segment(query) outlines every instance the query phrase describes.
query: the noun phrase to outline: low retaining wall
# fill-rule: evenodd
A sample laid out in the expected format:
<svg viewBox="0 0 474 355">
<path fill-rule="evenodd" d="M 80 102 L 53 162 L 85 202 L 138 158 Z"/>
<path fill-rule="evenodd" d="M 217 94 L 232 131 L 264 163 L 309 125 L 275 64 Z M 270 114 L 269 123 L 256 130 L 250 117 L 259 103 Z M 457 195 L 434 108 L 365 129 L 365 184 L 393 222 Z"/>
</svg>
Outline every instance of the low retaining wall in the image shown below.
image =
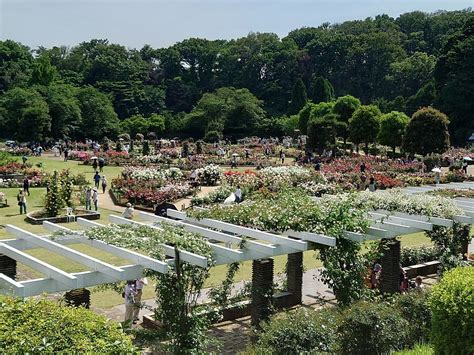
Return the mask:
<svg viewBox="0 0 474 355">
<path fill-rule="evenodd" d="M 26 215 L 26 220 L 30 223 L 34 225 L 41 225 L 45 221 L 53 223 L 66 223 L 70 220 L 71 216 L 46 217 L 44 218 L 36 218 L 32 216 L 35 212 L 31 212 Z M 75 222 L 77 217 L 78 217 L 90 220 L 95 220 L 100 219 L 100 213 L 95 211 L 88 211 L 86 213 L 82 213 L 73 217 Z M 82 212 L 86 212 L 85 210 L 78 210 Z"/>
<path fill-rule="evenodd" d="M 425 276 L 437 273 L 438 269 L 441 264 L 439 261 L 431 261 L 421 264 L 413 265 L 406 267 L 403 268 L 406 273 L 408 278 L 415 278 L 418 276 Z"/>
<path fill-rule="evenodd" d="M 245 300 L 232 305 L 222 310 L 222 318 L 218 321 L 220 322 L 233 320 L 251 315 L 251 300 Z M 294 306 L 293 298 L 291 293 L 287 292 L 282 292 L 273 295 L 273 305 L 276 309 L 280 309 L 289 308 Z M 145 328 L 154 329 L 158 329 L 163 326 L 162 322 L 155 320 L 153 314 L 143 315 L 143 321 L 142 326 Z M 205 313 L 203 311 L 203 316 Z"/>
</svg>

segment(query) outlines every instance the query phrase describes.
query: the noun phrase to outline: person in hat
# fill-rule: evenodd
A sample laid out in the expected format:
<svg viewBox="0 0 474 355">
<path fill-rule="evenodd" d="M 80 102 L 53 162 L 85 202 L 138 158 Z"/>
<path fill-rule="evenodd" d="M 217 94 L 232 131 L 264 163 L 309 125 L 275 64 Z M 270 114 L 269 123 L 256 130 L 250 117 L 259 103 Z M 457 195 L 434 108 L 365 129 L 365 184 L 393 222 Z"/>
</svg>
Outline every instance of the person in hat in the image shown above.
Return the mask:
<svg viewBox="0 0 474 355">
<path fill-rule="evenodd" d="M 105 194 L 105 192 L 107 185 L 107 180 L 104 174 L 101 179 L 101 183 L 103 194 Z"/>
<path fill-rule="evenodd" d="M 89 185 L 86 189 L 85 196 L 85 209 L 87 210 L 91 210 L 92 204 L 92 190 L 90 186 Z"/>
<path fill-rule="evenodd" d="M 98 160 L 99 170 L 101 172 L 103 172 L 103 169 L 105 165 L 105 161 L 104 158 L 100 157 Z"/>
<path fill-rule="evenodd" d="M 98 209 L 98 191 L 96 187 L 94 187 L 92 191 L 92 201 L 94 205 L 95 211 L 99 210 Z"/>
<path fill-rule="evenodd" d="M 18 205 L 20 208 L 20 214 L 27 213 L 27 207 L 26 196 L 23 190 L 19 190 L 19 192 L 17 196 Z"/>
<path fill-rule="evenodd" d="M 129 321 L 133 322 L 133 319 L 135 311 L 135 302 L 136 304 L 135 298 L 137 294 L 136 289 L 136 281 L 134 280 L 128 280 L 125 287 L 124 292 L 123 290 L 122 296 L 125 300 L 125 322 Z"/>
<path fill-rule="evenodd" d="M 134 209 L 131 203 L 127 203 L 126 205 L 126 209 L 123 211 L 122 216 L 125 218 L 129 219 L 133 219 Z"/>
</svg>

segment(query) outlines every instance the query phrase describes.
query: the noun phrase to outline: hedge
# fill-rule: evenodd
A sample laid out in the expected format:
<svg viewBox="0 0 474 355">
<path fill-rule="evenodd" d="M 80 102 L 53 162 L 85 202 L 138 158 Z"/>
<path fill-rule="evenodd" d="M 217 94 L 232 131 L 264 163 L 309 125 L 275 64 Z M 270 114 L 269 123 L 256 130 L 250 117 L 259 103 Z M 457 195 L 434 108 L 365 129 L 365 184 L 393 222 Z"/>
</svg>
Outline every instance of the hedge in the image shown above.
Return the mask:
<svg viewBox="0 0 474 355">
<path fill-rule="evenodd" d="M 97 315 L 87 309 L 62 306 L 57 303 L 43 299 L 31 299 L 23 300 L 7 296 L 0 296 L 0 348 L 2 353 L 53 353 L 60 352 L 83 353 L 89 352 L 100 353 L 137 353 L 132 343 L 132 339 L 123 332 L 119 324 L 107 321 L 105 317 Z"/>
<path fill-rule="evenodd" d="M 432 321 L 431 340 L 436 354 L 474 354 L 474 267 L 465 267 L 453 269 L 445 273 L 440 282 L 434 286 L 428 302 L 432 312 Z"/>
</svg>

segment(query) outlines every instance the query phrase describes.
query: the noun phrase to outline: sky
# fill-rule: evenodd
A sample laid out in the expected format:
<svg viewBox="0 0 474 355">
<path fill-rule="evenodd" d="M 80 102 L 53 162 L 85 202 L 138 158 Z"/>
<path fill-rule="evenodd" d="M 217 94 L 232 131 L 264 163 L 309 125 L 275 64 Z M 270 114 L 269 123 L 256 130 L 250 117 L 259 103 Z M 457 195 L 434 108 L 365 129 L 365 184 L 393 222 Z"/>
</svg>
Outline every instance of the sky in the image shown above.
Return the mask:
<svg viewBox="0 0 474 355">
<path fill-rule="evenodd" d="M 429 12 L 440 10 L 459 10 L 474 6 L 474 0 L 272 0 L 101 0 L 0 0 L 0 40 L 10 39 L 21 42 L 32 48 L 40 46 L 50 47 L 62 45 L 71 46 L 95 38 L 106 38 L 112 43 L 118 43 L 131 48 L 140 48 L 147 43 L 154 47 L 166 47 L 190 37 L 197 37 L 211 39 L 231 39 L 245 36 L 250 32 L 273 32 L 283 37 L 291 30 L 305 26 L 317 26 L 325 22 L 338 23 L 346 20 L 363 19 L 383 13 L 395 17 L 402 13 L 418 10 Z"/>
</svg>

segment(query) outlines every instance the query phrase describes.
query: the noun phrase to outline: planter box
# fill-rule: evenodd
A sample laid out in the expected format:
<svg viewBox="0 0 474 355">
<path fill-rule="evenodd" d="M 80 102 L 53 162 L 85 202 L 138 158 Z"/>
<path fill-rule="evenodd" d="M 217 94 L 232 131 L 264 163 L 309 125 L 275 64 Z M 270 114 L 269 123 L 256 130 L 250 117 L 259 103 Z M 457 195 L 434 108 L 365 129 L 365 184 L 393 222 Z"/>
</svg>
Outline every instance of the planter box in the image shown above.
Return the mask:
<svg viewBox="0 0 474 355">
<path fill-rule="evenodd" d="M 70 220 L 71 216 L 64 216 L 50 217 L 38 218 L 31 216 L 37 211 L 26 214 L 26 220 L 30 223 L 36 225 L 42 225 L 43 221 L 47 221 L 53 223 L 66 223 Z M 95 220 L 100 219 L 100 213 L 95 211 L 88 211 L 76 209 L 82 213 L 74 216 L 74 221 L 78 217 L 90 220 Z"/>
<path fill-rule="evenodd" d="M 408 279 L 413 278 L 414 278 L 418 276 L 425 276 L 433 274 L 436 274 L 440 265 L 440 261 L 431 261 L 421 264 L 413 265 L 406 267 L 402 268 L 406 271 Z"/>
</svg>

